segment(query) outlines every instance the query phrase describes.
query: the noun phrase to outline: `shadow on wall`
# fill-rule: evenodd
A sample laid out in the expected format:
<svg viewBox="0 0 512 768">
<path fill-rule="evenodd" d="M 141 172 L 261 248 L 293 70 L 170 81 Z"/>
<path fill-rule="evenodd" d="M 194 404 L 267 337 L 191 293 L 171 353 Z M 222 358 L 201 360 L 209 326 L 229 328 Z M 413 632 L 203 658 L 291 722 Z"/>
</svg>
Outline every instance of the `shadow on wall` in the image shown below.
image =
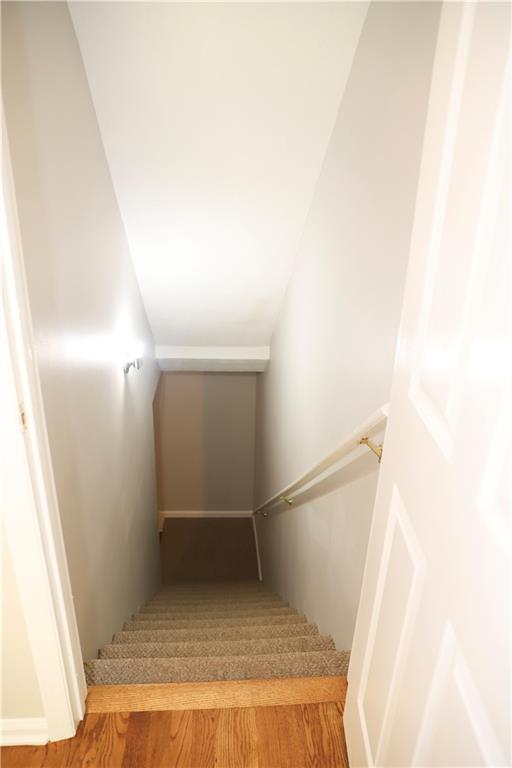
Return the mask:
<svg viewBox="0 0 512 768">
<path fill-rule="evenodd" d="M 168 372 L 161 375 L 154 402 L 154 417 L 159 510 L 163 511 L 214 510 L 248 510 L 253 508 L 256 373 L 234 373 Z"/>
</svg>

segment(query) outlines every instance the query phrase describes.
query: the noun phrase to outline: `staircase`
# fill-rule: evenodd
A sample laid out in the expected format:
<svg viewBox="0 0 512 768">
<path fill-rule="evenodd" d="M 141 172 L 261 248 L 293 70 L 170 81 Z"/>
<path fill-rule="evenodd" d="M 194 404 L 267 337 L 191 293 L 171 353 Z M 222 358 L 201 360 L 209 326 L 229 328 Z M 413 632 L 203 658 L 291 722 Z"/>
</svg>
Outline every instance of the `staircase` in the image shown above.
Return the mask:
<svg viewBox="0 0 512 768">
<path fill-rule="evenodd" d="M 122 631 L 114 635 L 112 643 L 101 648 L 97 659 L 84 663 L 88 685 L 109 685 L 261 679 L 291 677 L 341 676 L 347 673 L 350 651 L 337 652 L 332 638 L 318 634 L 318 628 L 259 582 L 240 582 L 178 584 L 164 587 L 142 610 L 125 623 Z"/>
</svg>

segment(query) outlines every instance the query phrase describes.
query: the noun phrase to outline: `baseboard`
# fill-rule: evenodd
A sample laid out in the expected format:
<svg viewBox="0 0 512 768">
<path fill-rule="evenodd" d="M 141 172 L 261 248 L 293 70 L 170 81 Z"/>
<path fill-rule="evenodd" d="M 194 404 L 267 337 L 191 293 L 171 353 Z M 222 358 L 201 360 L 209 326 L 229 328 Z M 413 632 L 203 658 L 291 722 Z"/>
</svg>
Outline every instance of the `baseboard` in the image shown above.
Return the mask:
<svg viewBox="0 0 512 768">
<path fill-rule="evenodd" d="M 45 717 L 41 718 L 0 718 L 0 746 L 18 746 L 41 745 L 45 744 L 49 741 L 47 721 Z"/>
<path fill-rule="evenodd" d="M 201 709 L 220 709 L 336 702 L 344 704 L 347 685 L 346 677 L 328 676 L 327 677 L 285 678 L 262 680 L 219 681 L 199 683 L 136 684 L 130 685 L 104 685 L 90 686 L 86 706 L 87 713 L 188 710 Z"/>
</svg>

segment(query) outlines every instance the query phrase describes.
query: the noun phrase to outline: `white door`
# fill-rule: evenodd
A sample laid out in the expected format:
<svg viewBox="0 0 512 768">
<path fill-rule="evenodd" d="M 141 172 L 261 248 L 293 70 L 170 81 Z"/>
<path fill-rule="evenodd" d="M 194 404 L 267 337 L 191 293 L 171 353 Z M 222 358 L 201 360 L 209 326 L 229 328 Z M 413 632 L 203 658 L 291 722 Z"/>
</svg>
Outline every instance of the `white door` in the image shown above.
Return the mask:
<svg viewBox="0 0 512 768">
<path fill-rule="evenodd" d="M 510 4 L 446 3 L 442 10 L 434 65 L 402 321 L 385 446 L 351 660 L 345 724 L 351 766 L 444 766 L 508 766 L 512 764 L 510 690 L 511 679 L 510 590 L 512 543 L 512 281 L 510 166 Z"/>
</svg>

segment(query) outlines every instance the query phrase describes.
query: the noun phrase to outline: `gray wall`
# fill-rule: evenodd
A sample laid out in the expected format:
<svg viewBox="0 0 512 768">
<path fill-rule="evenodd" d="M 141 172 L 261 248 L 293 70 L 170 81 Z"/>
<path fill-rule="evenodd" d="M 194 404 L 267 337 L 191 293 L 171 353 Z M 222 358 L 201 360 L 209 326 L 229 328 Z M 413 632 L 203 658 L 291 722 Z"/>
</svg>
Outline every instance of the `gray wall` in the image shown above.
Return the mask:
<svg viewBox="0 0 512 768">
<path fill-rule="evenodd" d="M 245 510 L 253 508 L 256 373 L 196 373 L 172 372 L 161 375 L 154 407 L 157 460 L 159 506 L 161 510 Z"/>
<path fill-rule="evenodd" d="M 257 418 L 256 499 L 260 503 L 326 456 L 380 405 L 388 401 L 402 300 L 439 10 L 436 3 L 373 3 L 368 12 L 299 249 L 298 258 L 272 342 L 270 366 L 258 381 Z M 264 578 L 326 631 L 332 632 L 340 648 L 351 646 L 377 479 L 376 471 L 316 501 L 258 522 Z"/>
<path fill-rule="evenodd" d="M 86 657 L 95 657 L 99 645 L 107 642 L 124 621 L 159 585 L 159 569 L 152 404 L 158 373 L 153 354 L 153 342 L 138 289 L 74 31 L 66 3 L 7 3 L 2 6 L 2 38 L 3 92 L 40 374 L 62 522 L 83 652 Z M 120 365 L 126 349 L 134 339 L 144 344 L 145 369 L 125 376 Z"/>
</svg>

